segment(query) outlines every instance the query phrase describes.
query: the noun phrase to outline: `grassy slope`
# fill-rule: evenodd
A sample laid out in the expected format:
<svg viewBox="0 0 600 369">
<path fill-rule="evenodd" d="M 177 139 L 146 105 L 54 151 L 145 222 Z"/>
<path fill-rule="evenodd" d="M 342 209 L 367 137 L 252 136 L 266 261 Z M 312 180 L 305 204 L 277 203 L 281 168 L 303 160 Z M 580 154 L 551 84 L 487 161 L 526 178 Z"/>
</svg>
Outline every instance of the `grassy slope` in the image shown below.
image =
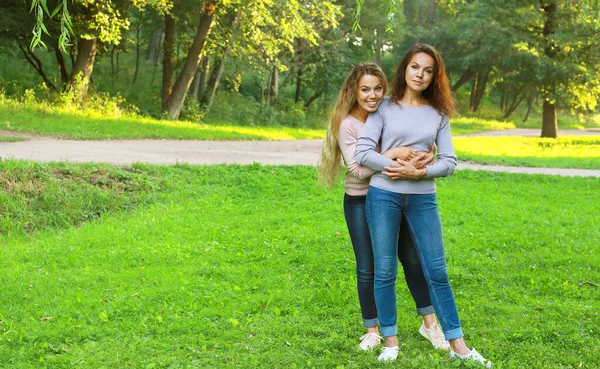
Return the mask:
<svg viewBox="0 0 600 369">
<path fill-rule="evenodd" d="M 80 224 L 115 210 L 131 210 L 142 204 L 152 202 L 155 194 L 165 188 L 165 183 L 152 168 L 141 165 L 129 167 L 119 167 L 103 164 L 40 163 L 0 159 L 0 235 L 25 233 L 30 234 L 46 229 L 58 229 Z"/>
<path fill-rule="evenodd" d="M 253 166 L 232 166 L 156 168 L 171 181 L 171 191 L 156 205 L 142 207 L 137 212 L 107 217 L 76 229 L 43 233 L 33 239 L 9 238 L 0 245 L 0 302 L 0 368 L 64 368 L 76 365 L 88 368 L 308 368 L 363 368 L 388 367 L 376 362 L 376 354 L 356 351 L 357 337 L 363 332 L 355 291 L 354 262 L 341 211 L 341 186 L 329 193 L 315 184 L 313 167 L 271 167 Z M 598 290 L 581 282 L 600 282 L 596 204 L 600 202 L 597 179 L 459 172 L 450 178 L 438 181 L 440 204 L 445 231 L 449 269 L 468 342 L 493 359 L 498 368 L 598 368 L 600 364 Z M 404 283 L 398 285 L 401 356 L 398 368 L 454 368 L 445 354 L 436 352 L 416 333 L 419 323 Z"/>
<path fill-rule="evenodd" d="M 211 126 L 189 122 L 183 122 L 153 119 L 134 116 L 122 116 L 112 117 L 91 112 L 64 112 L 45 106 L 34 105 L 29 107 L 11 102 L 0 102 L 0 129 L 5 129 L 43 134 L 54 135 L 69 139 L 176 139 L 231 140 L 243 140 L 306 139 L 321 138 L 324 134 L 322 130 L 283 128 L 271 128 L 232 126 Z"/>
</svg>

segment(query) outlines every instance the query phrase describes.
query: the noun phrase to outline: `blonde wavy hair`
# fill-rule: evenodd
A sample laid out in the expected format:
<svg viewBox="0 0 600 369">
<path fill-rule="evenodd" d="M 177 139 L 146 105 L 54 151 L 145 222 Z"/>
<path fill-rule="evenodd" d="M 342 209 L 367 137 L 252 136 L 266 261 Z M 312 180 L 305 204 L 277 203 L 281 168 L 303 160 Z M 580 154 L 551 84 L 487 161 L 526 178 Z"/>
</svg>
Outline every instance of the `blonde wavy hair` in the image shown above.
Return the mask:
<svg viewBox="0 0 600 369">
<path fill-rule="evenodd" d="M 385 95 L 387 87 L 387 80 L 384 72 L 376 63 L 368 62 L 355 65 L 345 80 L 339 93 L 335 107 L 328 126 L 327 133 L 322 146 L 322 150 L 319 165 L 319 181 L 330 188 L 334 185 L 337 178 L 340 173 L 340 169 L 342 162 L 342 157 L 340 148 L 338 144 L 339 133 L 341 122 L 357 105 L 357 100 L 355 92 L 361 77 L 365 75 L 371 75 L 377 77 L 383 85 L 383 91 Z"/>
</svg>

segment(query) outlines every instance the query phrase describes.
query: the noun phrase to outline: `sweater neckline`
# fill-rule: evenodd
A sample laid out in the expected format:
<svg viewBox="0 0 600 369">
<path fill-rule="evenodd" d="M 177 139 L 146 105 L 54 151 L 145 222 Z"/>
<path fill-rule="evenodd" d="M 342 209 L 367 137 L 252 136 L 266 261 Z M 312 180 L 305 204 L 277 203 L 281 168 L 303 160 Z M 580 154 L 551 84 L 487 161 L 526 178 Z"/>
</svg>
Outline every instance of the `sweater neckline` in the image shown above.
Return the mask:
<svg viewBox="0 0 600 369">
<path fill-rule="evenodd" d="M 366 123 L 367 122 L 363 122 L 358 119 L 353 115 L 352 114 L 348 114 L 348 116 L 356 122 L 360 123 L 361 125 L 365 125 Z"/>
</svg>

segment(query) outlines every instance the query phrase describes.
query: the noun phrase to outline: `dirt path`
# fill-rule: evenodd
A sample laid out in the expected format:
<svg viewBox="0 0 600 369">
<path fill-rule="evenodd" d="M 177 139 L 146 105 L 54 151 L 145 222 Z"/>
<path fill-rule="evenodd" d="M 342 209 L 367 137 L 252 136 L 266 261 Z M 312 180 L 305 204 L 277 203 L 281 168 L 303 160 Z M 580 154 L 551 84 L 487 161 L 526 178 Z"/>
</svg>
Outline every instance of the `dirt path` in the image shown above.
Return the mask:
<svg viewBox="0 0 600 369">
<path fill-rule="evenodd" d="M 249 164 L 255 162 L 274 165 L 317 165 L 322 141 L 318 140 L 250 141 L 202 141 L 180 140 L 98 140 L 82 141 L 64 140 L 51 137 L 6 131 L 0 131 L 0 135 L 8 135 L 26 137 L 30 140 L 18 142 L 0 142 L 0 158 L 22 159 L 45 162 L 60 161 L 83 162 L 101 162 L 115 164 L 129 164 L 137 162 L 166 165 L 172 165 L 177 163 L 204 164 L 230 163 Z M 483 170 L 516 173 L 530 173 L 569 176 L 585 176 L 600 177 L 600 170 L 511 167 L 503 166 L 487 166 L 463 162 L 459 162 L 457 169 Z M 519 130 L 521 135 L 540 135 L 538 130 Z M 486 134 L 490 136 L 507 135 L 507 131 L 493 131 Z M 573 131 L 581 134 L 600 134 L 599 130 L 587 130 L 585 131 Z M 562 131 L 561 135 L 573 134 Z"/>
</svg>

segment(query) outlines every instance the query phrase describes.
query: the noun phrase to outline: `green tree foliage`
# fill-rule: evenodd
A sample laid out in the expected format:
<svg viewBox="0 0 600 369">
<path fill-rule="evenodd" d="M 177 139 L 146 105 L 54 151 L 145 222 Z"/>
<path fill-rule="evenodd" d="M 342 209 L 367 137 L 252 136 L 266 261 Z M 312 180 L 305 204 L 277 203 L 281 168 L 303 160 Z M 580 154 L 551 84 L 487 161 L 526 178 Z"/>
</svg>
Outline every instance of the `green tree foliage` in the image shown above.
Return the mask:
<svg viewBox="0 0 600 369">
<path fill-rule="evenodd" d="M 471 88 L 470 109 L 476 111 L 488 85 L 494 86 L 501 96 L 501 106 L 506 118 L 521 101 L 531 102 L 539 96 L 544 106 L 542 137 L 556 137 L 556 107 L 578 111 L 593 111 L 600 96 L 600 48 L 598 34 L 599 15 L 598 0 L 572 0 L 566 1 L 544 0 L 431 1 L 427 10 L 422 7 L 429 2 L 406 0 L 403 8 L 407 21 L 405 46 L 418 42 L 426 42 L 435 46 L 442 52 L 453 80 L 453 89 L 456 90 L 468 82 Z M 361 17 L 369 2 L 356 0 L 357 9 L 361 9 Z"/>
<path fill-rule="evenodd" d="M 198 34 L 202 0 L 114 0 L 7 0 L 6 10 L 0 14 L 0 38 L 13 43 L 16 37 L 19 48 L 13 46 L 10 52 L 22 54 L 50 88 L 62 89 L 48 70 L 48 54 L 56 59 L 62 81 L 67 85 L 82 86 L 78 101 L 84 102 L 96 58 L 110 55 L 112 86 L 138 80 L 138 73 L 150 73 L 142 60 L 140 71 L 140 49 L 148 47 L 153 78 L 141 78 L 136 94 L 155 95 L 135 102 L 154 115 L 160 115 L 160 94 L 154 76 L 163 72 L 164 109 L 173 119 L 184 106 L 199 119 L 202 115 L 199 105 L 209 106 L 217 89 L 243 95 L 257 105 L 256 111 L 267 109 L 293 109 L 301 114 L 317 107 L 325 115 L 341 82 L 353 64 L 368 60 L 378 61 L 388 73 L 410 44 L 421 42 L 433 44 L 442 52 L 454 90 L 461 96 L 461 111 L 480 114 L 482 105 L 488 111 L 488 105 L 480 103 L 489 98 L 500 107 L 500 117 L 507 119 L 516 112 L 528 116 L 519 106 L 545 106 L 550 117 L 564 111 L 582 113 L 596 110 L 600 93 L 598 32 L 600 23 L 599 0 L 486 0 L 457 1 L 453 0 L 345 0 L 329 1 L 307 0 L 214 0 L 215 12 L 211 27 L 207 27 L 203 46 L 190 53 Z M 125 82 L 119 73 L 119 55 L 125 62 L 136 59 L 133 77 Z M 171 44 L 160 42 L 169 17 L 172 21 Z M 61 36 L 66 29 L 64 18 L 71 22 L 71 41 Z M 37 23 L 34 39 L 39 36 L 36 50 L 27 47 Z M 104 84 L 107 80 L 101 71 L 94 75 L 95 82 Z M 68 54 L 59 49 L 70 41 L 73 45 Z M 72 54 L 74 63 L 67 62 Z"/>
<path fill-rule="evenodd" d="M 289 71 L 300 63 L 301 55 L 308 49 L 318 48 L 321 43 L 321 33 L 337 26 L 337 20 L 341 13 L 331 2 L 311 0 L 269 1 L 232 1 L 218 9 L 214 28 L 209 38 L 207 47 L 203 53 L 203 58 L 210 58 L 211 62 L 202 65 L 210 65 L 210 71 L 204 68 L 197 78 L 204 74 L 207 81 L 206 89 L 198 88 L 202 95 L 199 102 L 205 108 L 209 106 L 223 74 L 228 58 L 233 59 L 238 67 L 232 73 L 237 85 L 241 84 L 239 70 L 243 69 L 263 76 L 260 81 L 260 96 L 255 96 L 262 103 L 277 98 L 279 87 L 279 73 Z"/>
</svg>

